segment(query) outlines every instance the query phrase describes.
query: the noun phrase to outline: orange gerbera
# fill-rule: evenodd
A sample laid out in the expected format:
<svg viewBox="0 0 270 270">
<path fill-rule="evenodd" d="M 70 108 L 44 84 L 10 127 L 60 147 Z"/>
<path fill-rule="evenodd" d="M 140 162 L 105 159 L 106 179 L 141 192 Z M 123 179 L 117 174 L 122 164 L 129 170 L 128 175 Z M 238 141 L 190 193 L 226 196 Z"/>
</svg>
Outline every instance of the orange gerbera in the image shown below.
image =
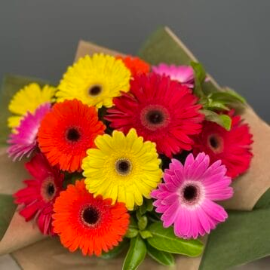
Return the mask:
<svg viewBox="0 0 270 270">
<path fill-rule="evenodd" d="M 59 165 L 60 169 L 71 172 L 80 171 L 82 160 L 86 155 L 86 150 L 93 147 L 95 138 L 99 135 L 103 134 L 106 126 L 100 121 L 98 119 L 98 115 L 96 109 L 83 104 L 81 101 L 75 100 L 68 100 L 55 104 L 50 112 L 46 114 L 41 123 L 38 134 L 38 141 L 41 152 L 43 152 L 52 166 Z"/>
<path fill-rule="evenodd" d="M 132 77 L 134 77 L 137 75 L 144 73 L 149 73 L 150 71 L 150 66 L 148 63 L 137 57 L 129 56 L 124 57 L 122 56 L 118 56 L 115 58 L 120 59 L 121 59 L 132 74 Z"/>
<path fill-rule="evenodd" d="M 119 243 L 123 238 L 127 230 L 129 223 L 129 215 L 124 203 L 111 204 L 111 199 L 104 199 L 100 196 L 94 198 L 94 196 L 86 190 L 83 179 L 82 181 L 76 181 L 75 185 L 69 185 L 65 191 L 61 192 L 54 205 L 53 224 L 54 230 L 59 236 L 62 244 L 72 252 L 81 249 L 83 255 L 93 255 L 100 256 L 102 251 L 107 252 Z"/>
</svg>

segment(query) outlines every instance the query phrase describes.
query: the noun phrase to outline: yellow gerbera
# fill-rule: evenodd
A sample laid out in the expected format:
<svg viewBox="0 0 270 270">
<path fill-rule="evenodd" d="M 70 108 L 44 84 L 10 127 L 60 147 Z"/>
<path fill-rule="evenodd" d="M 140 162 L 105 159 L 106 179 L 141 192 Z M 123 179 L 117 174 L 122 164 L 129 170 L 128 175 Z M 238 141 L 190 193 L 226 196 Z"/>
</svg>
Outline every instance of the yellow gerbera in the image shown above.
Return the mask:
<svg viewBox="0 0 270 270">
<path fill-rule="evenodd" d="M 131 74 L 129 70 L 121 60 L 118 60 L 113 56 L 101 54 L 94 54 L 92 57 L 86 56 L 78 60 L 73 66 L 69 67 L 58 87 L 59 90 L 56 94 L 58 103 L 66 99 L 76 99 L 80 100 L 84 103 L 99 108 L 103 106 L 108 107 L 112 107 L 113 103 L 112 99 L 115 97 L 120 96 L 121 91 L 128 92 L 130 87 L 129 80 L 130 82 Z"/>
<path fill-rule="evenodd" d="M 22 117 L 28 112 L 32 113 L 42 104 L 53 101 L 53 97 L 55 92 L 55 88 L 50 86 L 46 85 L 42 88 L 36 83 L 31 83 L 16 93 L 13 97 L 8 107 L 10 112 L 17 116 L 12 116 L 8 118 L 8 125 L 10 128 L 14 128 L 18 126 Z"/>
<path fill-rule="evenodd" d="M 105 134 L 96 138 L 95 143 L 98 149 L 88 149 L 87 155 L 82 164 L 83 174 L 86 178 L 85 183 L 88 190 L 96 196 L 101 195 L 105 198 L 111 198 L 113 202 L 124 202 L 129 210 L 133 210 L 135 204 L 142 205 L 143 201 L 143 196 L 150 199 L 150 192 L 156 188 L 162 177 L 162 171 L 159 166 L 161 162 L 158 156 L 156 149 L 155 144 L 149 141 L 144 142 L 142 137 L 138 137 L 135 129 L 131 129 L 126 136 L 121 131 L 113 131 L 112 136 Z"/>
</svg>

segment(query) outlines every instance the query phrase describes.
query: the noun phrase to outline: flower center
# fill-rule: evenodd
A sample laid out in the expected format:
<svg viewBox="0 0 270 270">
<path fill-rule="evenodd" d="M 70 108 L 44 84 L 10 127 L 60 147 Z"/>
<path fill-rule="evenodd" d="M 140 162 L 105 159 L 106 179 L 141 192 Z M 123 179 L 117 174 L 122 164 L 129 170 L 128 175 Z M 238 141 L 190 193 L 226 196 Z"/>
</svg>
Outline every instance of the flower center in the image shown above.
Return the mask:
<svg viewBox="0 0 270 270">
<path fill-rule="evenodd" d="M 94 207 L 93 206 L 89 206 L 82 211 L 82 215 L 81 216 L 84 224 L 91 227 L 97 224 L 100 219 L 100 214 L 98 210 Z"/>
<path fill-rule="evenodd" d="M 75 128 L 71 128 L 67 131 L 67 135 L 66 136 L 69 141 L 73 142 L 77 142 L 80 138 L 81 136 L 79 131 L 77 131 L 79 130 Z"/>
<path fill-rule="evenodd" d="M 47 192 L 48 196 L 52 197 L 55 193 L 55 187 L 53 183 L 49 183 L 47 187 Z"/>
<path fill-rule="evenodd" d="M 223 148 L 223 141 L 222 137 L 216 134 L 213 134 L 208 137 L 208 144 L 211 149 L 214 153 L 218 153 L 222 152 Z"/>
<path fill-rule="evenodd" d="M 102 90 L 101 86 L 97 85 L 93 85 L 95 86 L 90 87 L 89 91 L 89 95 L 92 96 L 96 96 L 100 94 Z"/>
<path fill-rule="evenodd" d="M 49 177 L 48 178 L 48 179 L 43 182 L 41 190 L 41 194 L 44 201 L 48 202 L 53 200 L 56 194 L 57 190 L 57 189 L 54 182 L 53 178 Z"/>
<path fill-rule="evenodd" d="M 151 111 L 149 111 L 146 116 L 149 122 L 153 124 L 159 124 L 163 122 L 164 118 L 164 117 L 161 111 L 155 110 Z"/>
<path fill-rule="evenodd" d="M 118 160 L 117 161 L 115 167 L 117 172 L 122 175 L 126 175 L 129 174 L 132 168 L 132 165 L 130 161 L 126 159 L 120 159 Z"/>
<path fill-rule="evenodd" d="M 204 195 L 204 191 L 203 187 L 200 183 L 193 181 L 189 181 L 180 188 L 180 197 L 182 204 L 188 207 L 193 207 L 199 204 L 202 199 L 203 201 Z"/>
<path fill-rule="evenodd" d="M 196 199 L 198 191 L 198 190 L 195 186 L 189 185 L 185 187 L 183 191 L 183 196 L 186 201 L 194 201 L 192 200 Z"/>
<path fill-rule="evenodd" d="M 164 128 L 168 125 L 170 118 L 168 110 L 162 106 L 158 105 L 148 105 L 150 106 L 146 106 L 141 112 L 140 118 L 141 120 L 142 125 L 148 129 L 154 131 L 160 128 Z"/>
</svg>

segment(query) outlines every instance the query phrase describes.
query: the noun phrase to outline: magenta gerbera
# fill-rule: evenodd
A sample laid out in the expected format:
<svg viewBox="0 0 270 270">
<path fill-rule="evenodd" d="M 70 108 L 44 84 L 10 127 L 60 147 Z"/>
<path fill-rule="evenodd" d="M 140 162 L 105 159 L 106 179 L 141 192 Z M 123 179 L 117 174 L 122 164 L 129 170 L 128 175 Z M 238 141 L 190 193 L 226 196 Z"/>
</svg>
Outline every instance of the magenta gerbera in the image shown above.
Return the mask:
<svg viewBox="0 0 270 270">
<path fill-rule="evenodd" d="M 190 89 L 172 80 L 168 77 L 159 75 L 153 73 L 149 75 L 143 75 L 135 77 L 131 82 L 131 86 L 130 93 L 123 93 L 123 95 L 114 99 L 115 107 L 109 109 L 106 119 L 111 122 L 111 127 L 123 131 L 126 135 L 131 128 L 135 128 L 139 136 L 141 136 L 145 139 L 156 143 L 158 153 L 164 154 L 169 157 L 184 150 L 191 151 L 193 143 L 193 135 L 201 133 L 201 123 L 204 118 L 200 112 L 201 106 L 198 102 L 198 98 L 192 94 Z"/>
<path fill-rule="evenodd" d="M 194 86 L 194 72 L 192 67 L 183 65 L 179 66 L 173 65 L 168 65 L 164 63 L 162 63 L 157 66 L 153 66 L 152 69 L 153 72 L 157 74 L 169 76 L 171 79 L 179 82 L 183 85 L 188 86 L 186 87 L 193 88 Z"/>
<path fill-rule="evenodd" d="M 157 189 L 152 192 L 151 196 L 156 199 L 153 206 L 156 206 L 156 212 L 163 214 L 161 218 L 164 227 L 168 227 L 174 224 L 174 231 L 177 236 L 183 238 L 196 238 L 200 235 L 202 236 L 214 229 L 218 223 L 225 221 L 228 215 L 222 206 L 218 205 L 213 201 L 221 201 L 231 198 L 233 194 L 233 189 L 229 186 L 232 180 L 226 174 L 226 167 L 221 165 L 221 161 L 217 161 L 209 166 L 209 156 L 201 153 L 194 159 L 193 154 L 189 154 L 183 166 L 180 161 L 173 159 L 170 164 L 169 169 L 165 170 L 164 177 L 164 183 L 160 184 Z"/>
<path fill-rule="evenodd" d="M 50 103 L 46 103 L 35 109 L 37 110 L 33 113 L 28 112 L 25 116 L 21 121 L 19 126 L 15 129 L 15 133 L 12 133 L 9 137 L 8 142 L 10 146 L 8 150 L 9 157 L 11 157 L 15 160 L 20 159 L 25 156 L 29 157 L 36 148 L 37 144 L 37 136 L 38 130 L 40 126 L 41 121 L 45 115 L 50 109 Z"/>
<path fill-rule="evenodd" d="M 32 179 L 23 181 L 28 186 L 20 190 L 14 194 L 15 202 L 20 205 L 20 215 L 24 217 L 26 221 L 33 219 L 35 219 L 40 230 L 43 234 L 54 235 L 52 224 L 53 205 L 56 198 L 58 197 L 62 187 L 64 176 L 57 168 L 51 167 L 45 157 L 40 153 L 30 159 L 32 160 L 24 165 L 32 177 Z"/>
</svg>

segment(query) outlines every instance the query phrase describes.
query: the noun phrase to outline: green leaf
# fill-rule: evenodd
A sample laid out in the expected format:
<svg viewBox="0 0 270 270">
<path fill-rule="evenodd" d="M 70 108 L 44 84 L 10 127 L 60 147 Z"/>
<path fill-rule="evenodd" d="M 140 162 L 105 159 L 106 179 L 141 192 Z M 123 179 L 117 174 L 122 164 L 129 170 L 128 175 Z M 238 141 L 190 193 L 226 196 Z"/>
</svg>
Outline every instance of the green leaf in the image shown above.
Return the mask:
<svg viewBox="0 0 270 270">
<path fill-rule="evenodd" d="M 122 270 L 133 270 L 137 269 L 140 264 L 141 264 L 145 257 L 147 252 L 146 245 L 143 240 L 140 236 L 136 236 L 138 237 L 132 239 L 130 243 L 130 247 L 123 264 Z"/>
<path fill-rule="evenodd" d="M 14 214 L 17 206 L 14 204 L 14 200 L 12 196 L 13 195 L 0 194 L 0 236 L 0 242 L 1 240 L 5 234 L 8 228 Z"/>
<path fill-rule="evenodd" d="M 127 233 L 126 231 L 125 237 L 129 238 L 133 238 L 137 236 L 139 232 L 139 230 L 132 228 L 128 228 Z"/>
<path fill-rule="evenodd" d="M 205 114 L 205 119 L 208 121 L 214 122 L 221 126 L 227 130 L 229 131 L 231 128 L 231 119 L 228 115 L 222 114 L 218 114 L 212 111 L 208 110 L 202 110 L 201 112 Z"/>
<path fill-rule="evenodd" d="M 145 239 L 150 238 L 148 237 L 153 237 L 153 236 L 150 231 L 146 230 L 142 231 L 139 232 L 142 238 Z"/>
<path fill-rule="evenodd" d="M 148 223 L 147 217 L 144 215 L 143 217 L 142 215 L 138 221 L 138 225 L 140 231 L 141 229 L 141 231 L 145 229 Z"/>
<path fill-rule="evenodd" d="M 150 212 L 153 210 L 153 201 L 151 199 L 147 199 L 146 202 L 147 207 L 147 211 Z"/>
<path fill-rule="evenodd" d="M 203 67 L 200 63 L 192 62 L 191 61 L 191 65 L 194 71 L 195 83 L 194 90 L 193 90 L 196 95 L 201 98 L 204 97 L 204 93 L 202 87 L 202 85 L 205 80 L 206 75 L 205 71 Z"/>
<path fill-rule="evenodd" d="M 151 212 L 153 210 L 153 206 L 152 201 L 151 199 L 145 199 L 143 205 L 142 204 L 139 208 L 139 213 L 140 215 L 144 215 L 147 212 Z"/>
<path fill-rule="evenodd" d="M 246 100 L 240 95 L 231 89 L 229 88 L 224 88 L 224 91 L 222 92 L 218 92 L 210 94 L 211 99 L 221 101 L 227 104 L 234 103 L 238 103 L 245 104 L 246 102 Z"/>
<path fill-rule="evenodd" d="M 128 246 L 129 242 L 127 239 L 123 239 L 123 241 L 119 243 L 119 245 L 115 247 L 111 250 L 109 252 L 105 253 L 102 254 L 101 258 L 106 259 L 111 259 L 116 257 L 122 253 Z"/>
<path fill-rule="evenodd" d="M 203 245 L 201 241 L 190 239 L 192 240 L 187 240 L 180 238 L 176 236 L 175 235 L 172 227 L 166 228 L 164 228 L 161 222 L 157 222 L 152 224 L 148 227 L 148 230 L 152 233 L 153 237 L 151 238 L 147 238 L 148 243 L 155 248 L 159 250 L 175 254 L 179 254 L 186 255 L 191 257 L 195 257 L 200 255 L 202 253 L 203 249 Z"/>
<path fill-rule="evenodd" d="M 28 84 L 35 82 L 42 86 L 49 83 L 48 82 L 35 78 L 24 77 L 13 75 L 8 75 L 6 76 L 5 76 L 2 83 L 1 92 L 0 106 L 1 110 L 0 119 L 0 146 L 6 145 L 7 138 L 10 132 L 10 130 L 7 125 L 7 121 L 8 117 L 12 114 L 8 111 L 8 106 L 11 100 L 15 93 Z"/>
<path fill-rule="evenodd" d="M 173 266 L 175 264 L 175 260 L 173 255 L 169 253 L 155 249 L 155 248 L 148 244 L 147 245 L 147 252 L 150 257 L 159 263 L 166 266 Z"/>
<path fill-rule="evenodd" d="M 194 71 L 195 75 L 198 80 L 198 81 L 201 85 L 205 80 L 206 76 L 206 73 L 202 64 L 197 62 L 193 62 L 193 60 L 190 65 L 191 65 Z"/>
<path fill-rule="evenodd" d="M 140 215 L 144 215 L 147 211 L 147 206 L 145 202 L 139 207 L 139 213 Z"/>
<path fill-rule="evenodd" d="M 230 269 L 235 266 L 245 264 L 252 261 L 257 260 L 266 256 L 269 256 L 270 252 L 270 208 L 267 208 L 250 211 L 228 211 L 229 217 L 224 223 L 219 224 L 217 228 L 210 233 L 200 267 L 200 270 Z"/>
<path fill-rule="evenodd" d="M 257 202 L 255 206 L 254 205 L 254 209 L 269 208 L 270 208 L 270 189 L 268 189 L 261 197 Z"/>
<path fill-rule="evenodd" d="M 211 99 L 208 99 L 207 103 L 204 105 L 204 109 L 211 110 L 224 110 L 228 111 L 231 109 L 225 105 L 226 104 L 220 101 L 216 101 Z"/>
<path fill-rule="evenodd" d="M 130 219 L 129 228 L 136 229 L 138 229 L 138 226 L 134 218 L 131 216 Z"/>
</svg>

